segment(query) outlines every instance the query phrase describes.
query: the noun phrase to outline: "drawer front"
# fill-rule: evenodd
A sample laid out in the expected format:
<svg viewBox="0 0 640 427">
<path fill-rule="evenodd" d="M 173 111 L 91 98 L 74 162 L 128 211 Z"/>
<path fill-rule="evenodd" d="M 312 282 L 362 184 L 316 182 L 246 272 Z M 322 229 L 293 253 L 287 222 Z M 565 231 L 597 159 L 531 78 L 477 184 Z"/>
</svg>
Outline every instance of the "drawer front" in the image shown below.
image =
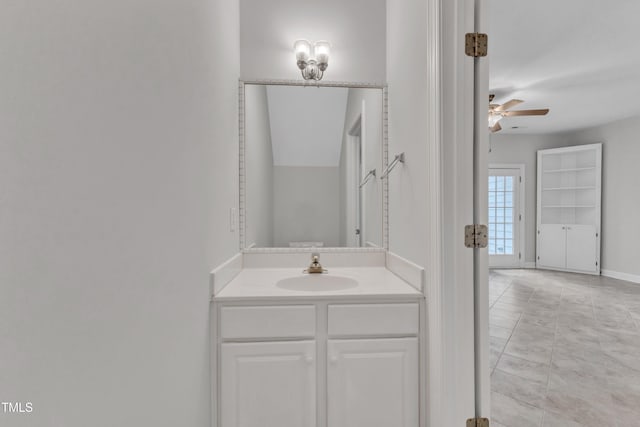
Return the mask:
<svg viewBox="0 0 640 427">
<path fill-rule="evenodd" d="M 273 338 L 311 338 L 315 337 L 316 319 L 315 306 L 310 305 L 294 306 L 262 306 L 240 307 L 222 307 L 220 315 L 221 338 L 228 339 Z"/>
<path fill-rule="evenodd" d="M 419 335 L 419 303 L 401 303 L 399 304 L 344 304 L 328 305 L 328 336 L 342 336 L 399 335 Z"/>
</svg>

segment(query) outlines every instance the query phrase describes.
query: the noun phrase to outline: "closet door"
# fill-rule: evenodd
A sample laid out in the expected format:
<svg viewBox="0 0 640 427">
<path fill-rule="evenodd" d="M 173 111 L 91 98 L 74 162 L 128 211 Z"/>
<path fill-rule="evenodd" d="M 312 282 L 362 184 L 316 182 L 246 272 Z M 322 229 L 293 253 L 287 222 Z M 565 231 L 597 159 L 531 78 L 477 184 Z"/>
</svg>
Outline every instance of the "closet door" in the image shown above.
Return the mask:
<svg viewBox="0 0 640 427">
<path fill-rule="evenodd" d="M 566 268 L 566 226 L 559 224 L 542 224 L 539 226 L 538 243 L 538 255 L 537 266 L 542 268 L 546 267 L 551 268 Z"/>
<path fill-rule="evenodd" d="M 596 272 L 600 267 L 596 265 L 597 255 L 597 246 L 596 227 L 589 225 L 566 225 L 566 243 L 567 247 L 566 264 L 566 268 L 570 270 L 575 270 L 589 272 Z"/>
</svg>

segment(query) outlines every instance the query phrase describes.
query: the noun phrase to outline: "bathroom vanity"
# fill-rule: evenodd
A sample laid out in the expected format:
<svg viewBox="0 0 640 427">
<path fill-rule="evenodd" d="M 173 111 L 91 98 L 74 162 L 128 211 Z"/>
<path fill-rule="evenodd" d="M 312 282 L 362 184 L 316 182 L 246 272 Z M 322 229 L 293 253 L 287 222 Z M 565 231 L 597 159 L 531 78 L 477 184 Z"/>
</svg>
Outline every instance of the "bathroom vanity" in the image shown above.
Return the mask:
<svg viewBox="0 0 640 427">
<path fill-rule="evenodd" d="M 426 317 L 423 269 L 389 252 L 388 195 L 389 172 L 399 160 L 389 163 L 387 132 L 387 91 L 385 85 L 354 83 L 249 82 L 239 82 L 239 195 L 238 208 L 239 254 L 212 272 L 211 294 L 212 417 L 213 427 L 421 427 L 426 425 Z M 231 213 L 233 229 L 236 212 Z M 319 251 L 320 260 L 311 256 Z"/>
<path fill-rule="evenodd" d="M 423 403 L 425 301 L 423 293 L 383 266 L 330 268 L 327 274 L 304 274 L 301 268 L 244 268 L 212 298 L 212 350 L 214 374 L 214 425 L 221 427 L 389 427 L 419 427 L 424 413 Z"/>
</svg>

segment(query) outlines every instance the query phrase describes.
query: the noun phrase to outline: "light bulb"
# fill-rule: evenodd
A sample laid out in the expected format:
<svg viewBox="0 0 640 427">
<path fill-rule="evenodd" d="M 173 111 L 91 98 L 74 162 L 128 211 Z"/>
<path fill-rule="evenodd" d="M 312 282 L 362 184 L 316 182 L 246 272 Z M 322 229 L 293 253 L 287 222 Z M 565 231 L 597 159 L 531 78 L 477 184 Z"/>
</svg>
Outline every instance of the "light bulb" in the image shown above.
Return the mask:
<svg viewBox="0 0 640 427">
<path fill-rule="evenodd" d="M 307 63 L 310 57 L 311 47 L 310 42 L 301 38 L 300 40 L 295 41 L 294 45 L 294 49 L 296 57 L 296 61 L 299 63 L 302 62 Z"/>
<path fill-rule="evenodd" d="M 327 41 L 317 41 L 314 45 L 314 52 L 315 58 L 319 65 L 324 65 L 325 69 L 327 64 L 328 64 L 330 52 L 330 43 Z"/>
</svg>

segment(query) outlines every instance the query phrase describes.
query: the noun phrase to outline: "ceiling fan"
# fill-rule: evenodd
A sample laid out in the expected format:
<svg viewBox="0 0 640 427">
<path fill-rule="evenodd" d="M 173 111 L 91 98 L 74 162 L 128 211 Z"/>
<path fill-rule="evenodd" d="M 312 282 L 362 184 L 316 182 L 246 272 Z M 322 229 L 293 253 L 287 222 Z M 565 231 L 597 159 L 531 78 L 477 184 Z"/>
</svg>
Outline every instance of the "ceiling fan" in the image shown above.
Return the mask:
<svg viewBox="0 0 640 427">
<path fill-rule="evenodd" d="M 493 133 L 500 131 L 502 128 L 499 123 L 500 120 L 505 117 L 524 116 L 539 116 L 546 115 L 549 111 L 549 109 L 518 110 L 514 111 L 509 111 L 509 109 L 524 102 L 523 100 L 513 99 L 501 105 L 497 104 L 491 104 L 495 96 L 494 94 L 489 94 L 489 105 L 488 114 L 489 130 Z"/>
</svg>

